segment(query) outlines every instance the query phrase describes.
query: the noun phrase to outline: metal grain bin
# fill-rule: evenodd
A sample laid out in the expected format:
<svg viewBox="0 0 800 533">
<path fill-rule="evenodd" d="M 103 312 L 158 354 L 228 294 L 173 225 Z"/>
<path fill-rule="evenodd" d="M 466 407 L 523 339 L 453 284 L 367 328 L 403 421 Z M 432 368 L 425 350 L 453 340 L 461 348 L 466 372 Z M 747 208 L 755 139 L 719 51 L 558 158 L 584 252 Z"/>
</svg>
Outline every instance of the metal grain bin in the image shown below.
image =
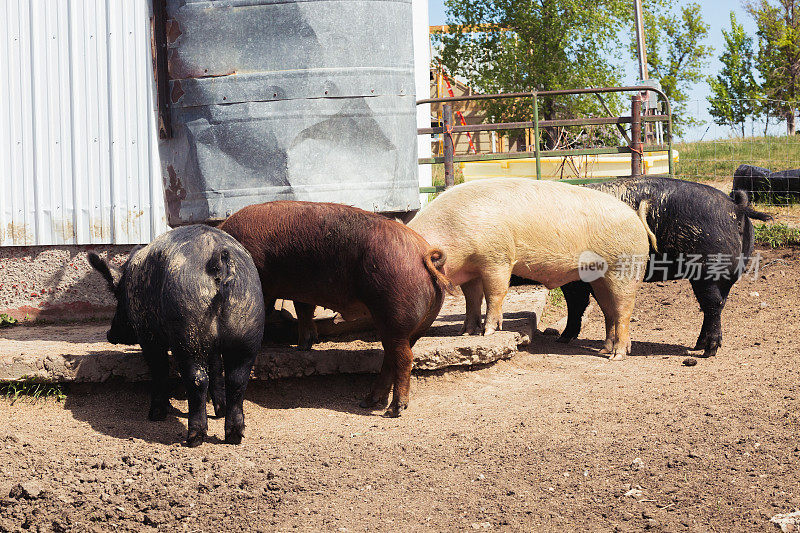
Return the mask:
<svg viewBox="0 0 800 533">
<path fill-rule="evenodd" d="M 220 220 L 245 205 L 280 199 L 338 202 L 380 212 L 406 211 L 419 208 L 412 36 L 411 0 L 303 0 L 288 2 L 281 0 L 166 0 L 164 25 L 167 55 L 165 63 L 169 85 L 165 98 L 169 113 L 160 146 L 169 225 Z"/>
</svg>

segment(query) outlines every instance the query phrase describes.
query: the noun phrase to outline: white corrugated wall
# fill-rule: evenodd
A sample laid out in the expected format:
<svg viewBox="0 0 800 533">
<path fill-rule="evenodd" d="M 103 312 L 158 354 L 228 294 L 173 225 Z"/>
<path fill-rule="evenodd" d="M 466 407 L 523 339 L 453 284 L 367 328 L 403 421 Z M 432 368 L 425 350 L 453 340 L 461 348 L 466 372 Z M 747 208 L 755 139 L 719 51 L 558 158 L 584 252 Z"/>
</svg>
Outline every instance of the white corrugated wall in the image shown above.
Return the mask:
<svg viewBox="0 0 800 533">
<path fill-rule="evenodd" d="M 416 100 L 430 99 L 430 67 L 431 63 L 428 0 L 412 0 L 415 80 Z M 427 128 L 431 127 L 430 104 L 417 105 L 417 128 Z M 431 141 L 429 135 L 417 135 L 418 158 L 431 158 Z M 419 165 L 419 182 L 421 187 L 428 187 L 433 186 L 431 165 Z M 420 194 L 420 200 L 423 207 L 427 202 L 430 194 Z"/>
<path fill-rule="evenodd" d="M 150 0 L 0 0 L 0 199 L 0 245 L 37 245 L 111 243 L 122 244 L 145 243 L 166 229 L 155 117 L 155 104 L 150 41 Z"/>
</svg>

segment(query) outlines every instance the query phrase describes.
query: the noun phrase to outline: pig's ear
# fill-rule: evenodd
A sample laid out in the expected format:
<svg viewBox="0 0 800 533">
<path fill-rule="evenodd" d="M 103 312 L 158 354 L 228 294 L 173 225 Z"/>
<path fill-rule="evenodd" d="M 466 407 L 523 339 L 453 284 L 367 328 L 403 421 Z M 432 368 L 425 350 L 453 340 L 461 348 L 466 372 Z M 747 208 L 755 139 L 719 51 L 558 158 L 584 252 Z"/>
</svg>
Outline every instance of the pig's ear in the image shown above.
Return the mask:
<svg viewBox="0 0 800 533">
<path fill-rule="evenodd" d="M 88 257 L 89 262 L 93 268 L 99 272 L 105 279 L 111 292 L 115 292 L 115 283 L 111 272 L 107 263 L 94 252 L 89 252 Z"/>
</svg>

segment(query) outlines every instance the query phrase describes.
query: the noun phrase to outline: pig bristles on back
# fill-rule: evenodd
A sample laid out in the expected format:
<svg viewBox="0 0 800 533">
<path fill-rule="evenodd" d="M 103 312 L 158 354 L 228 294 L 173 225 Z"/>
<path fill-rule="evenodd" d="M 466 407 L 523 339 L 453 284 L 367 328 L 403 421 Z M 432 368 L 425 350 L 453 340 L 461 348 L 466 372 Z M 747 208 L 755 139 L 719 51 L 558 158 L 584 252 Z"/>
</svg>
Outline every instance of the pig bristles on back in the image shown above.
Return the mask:
<svg viewBox="0 0 800 533">
<path fill-rule="evenodd" d="M 455 294 L 455 289 L 451 281 L 438 269 L 444 266 L 446 259 L 446 254 L 441 248 L 431 248 L 425 253 L 424 258 L 425 265 L 433 277 L 435 282 L 444 290 L 450 294 Z"/>
<path fill-rule="evenodd" d="M 92 267 L 100 273 L 104 277 L 107 282 L 109 290 L 113 293 L 115 289 L 114 279 L 107 263 L 94 252 L 89 252 L 88 256 L 88 260 Z"/>
</svg>

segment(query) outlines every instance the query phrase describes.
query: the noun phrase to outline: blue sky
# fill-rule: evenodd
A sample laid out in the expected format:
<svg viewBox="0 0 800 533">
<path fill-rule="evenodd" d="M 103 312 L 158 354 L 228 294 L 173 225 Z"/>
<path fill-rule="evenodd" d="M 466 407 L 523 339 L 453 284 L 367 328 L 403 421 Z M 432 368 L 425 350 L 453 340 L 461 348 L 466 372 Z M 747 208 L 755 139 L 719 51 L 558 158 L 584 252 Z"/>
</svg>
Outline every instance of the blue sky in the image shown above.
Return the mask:
<svg viewBox="0 0 800 533">
<path fill-rule="evenodd" d="M 740 0 L 694 0 L 701 6 L 703 19 L 710 27 L 708 40 L 705 42 L 715 48 L 704 73 L 708 75 L 713 75 L 717 73 L 720 67 L 719 56 L 722 52 L 724 45 L 722 30 L 730 27 L 729 12 L 735 12 L 738 22 L 744 26 L 746 32 L 750 35 L 755 36 L 755 25 L 751 18 L 742 7 Z M 707 83 L 701 82 L 690 89 L 690 112 L 709 123 L 696 131 L 688 132 L 687 138 L 697 139 L 701 137 L 707 139 L 728 136 L 729 130 L 714 125 L 707 111 L 708 106 L 706 98 L 709 94 L 709 89 Z M 444 0 L 429 0 L 429 18 L 431 26 L 445 24 L 446 20 Z M 632 59 L 626 70 L 625 83 L 632 82 L 636 79 L 636 65 Z M 630 0 L 632 10 L 634 0 Z M 686 0 L 676 2 L 683 4 Z"/>
</svg>

